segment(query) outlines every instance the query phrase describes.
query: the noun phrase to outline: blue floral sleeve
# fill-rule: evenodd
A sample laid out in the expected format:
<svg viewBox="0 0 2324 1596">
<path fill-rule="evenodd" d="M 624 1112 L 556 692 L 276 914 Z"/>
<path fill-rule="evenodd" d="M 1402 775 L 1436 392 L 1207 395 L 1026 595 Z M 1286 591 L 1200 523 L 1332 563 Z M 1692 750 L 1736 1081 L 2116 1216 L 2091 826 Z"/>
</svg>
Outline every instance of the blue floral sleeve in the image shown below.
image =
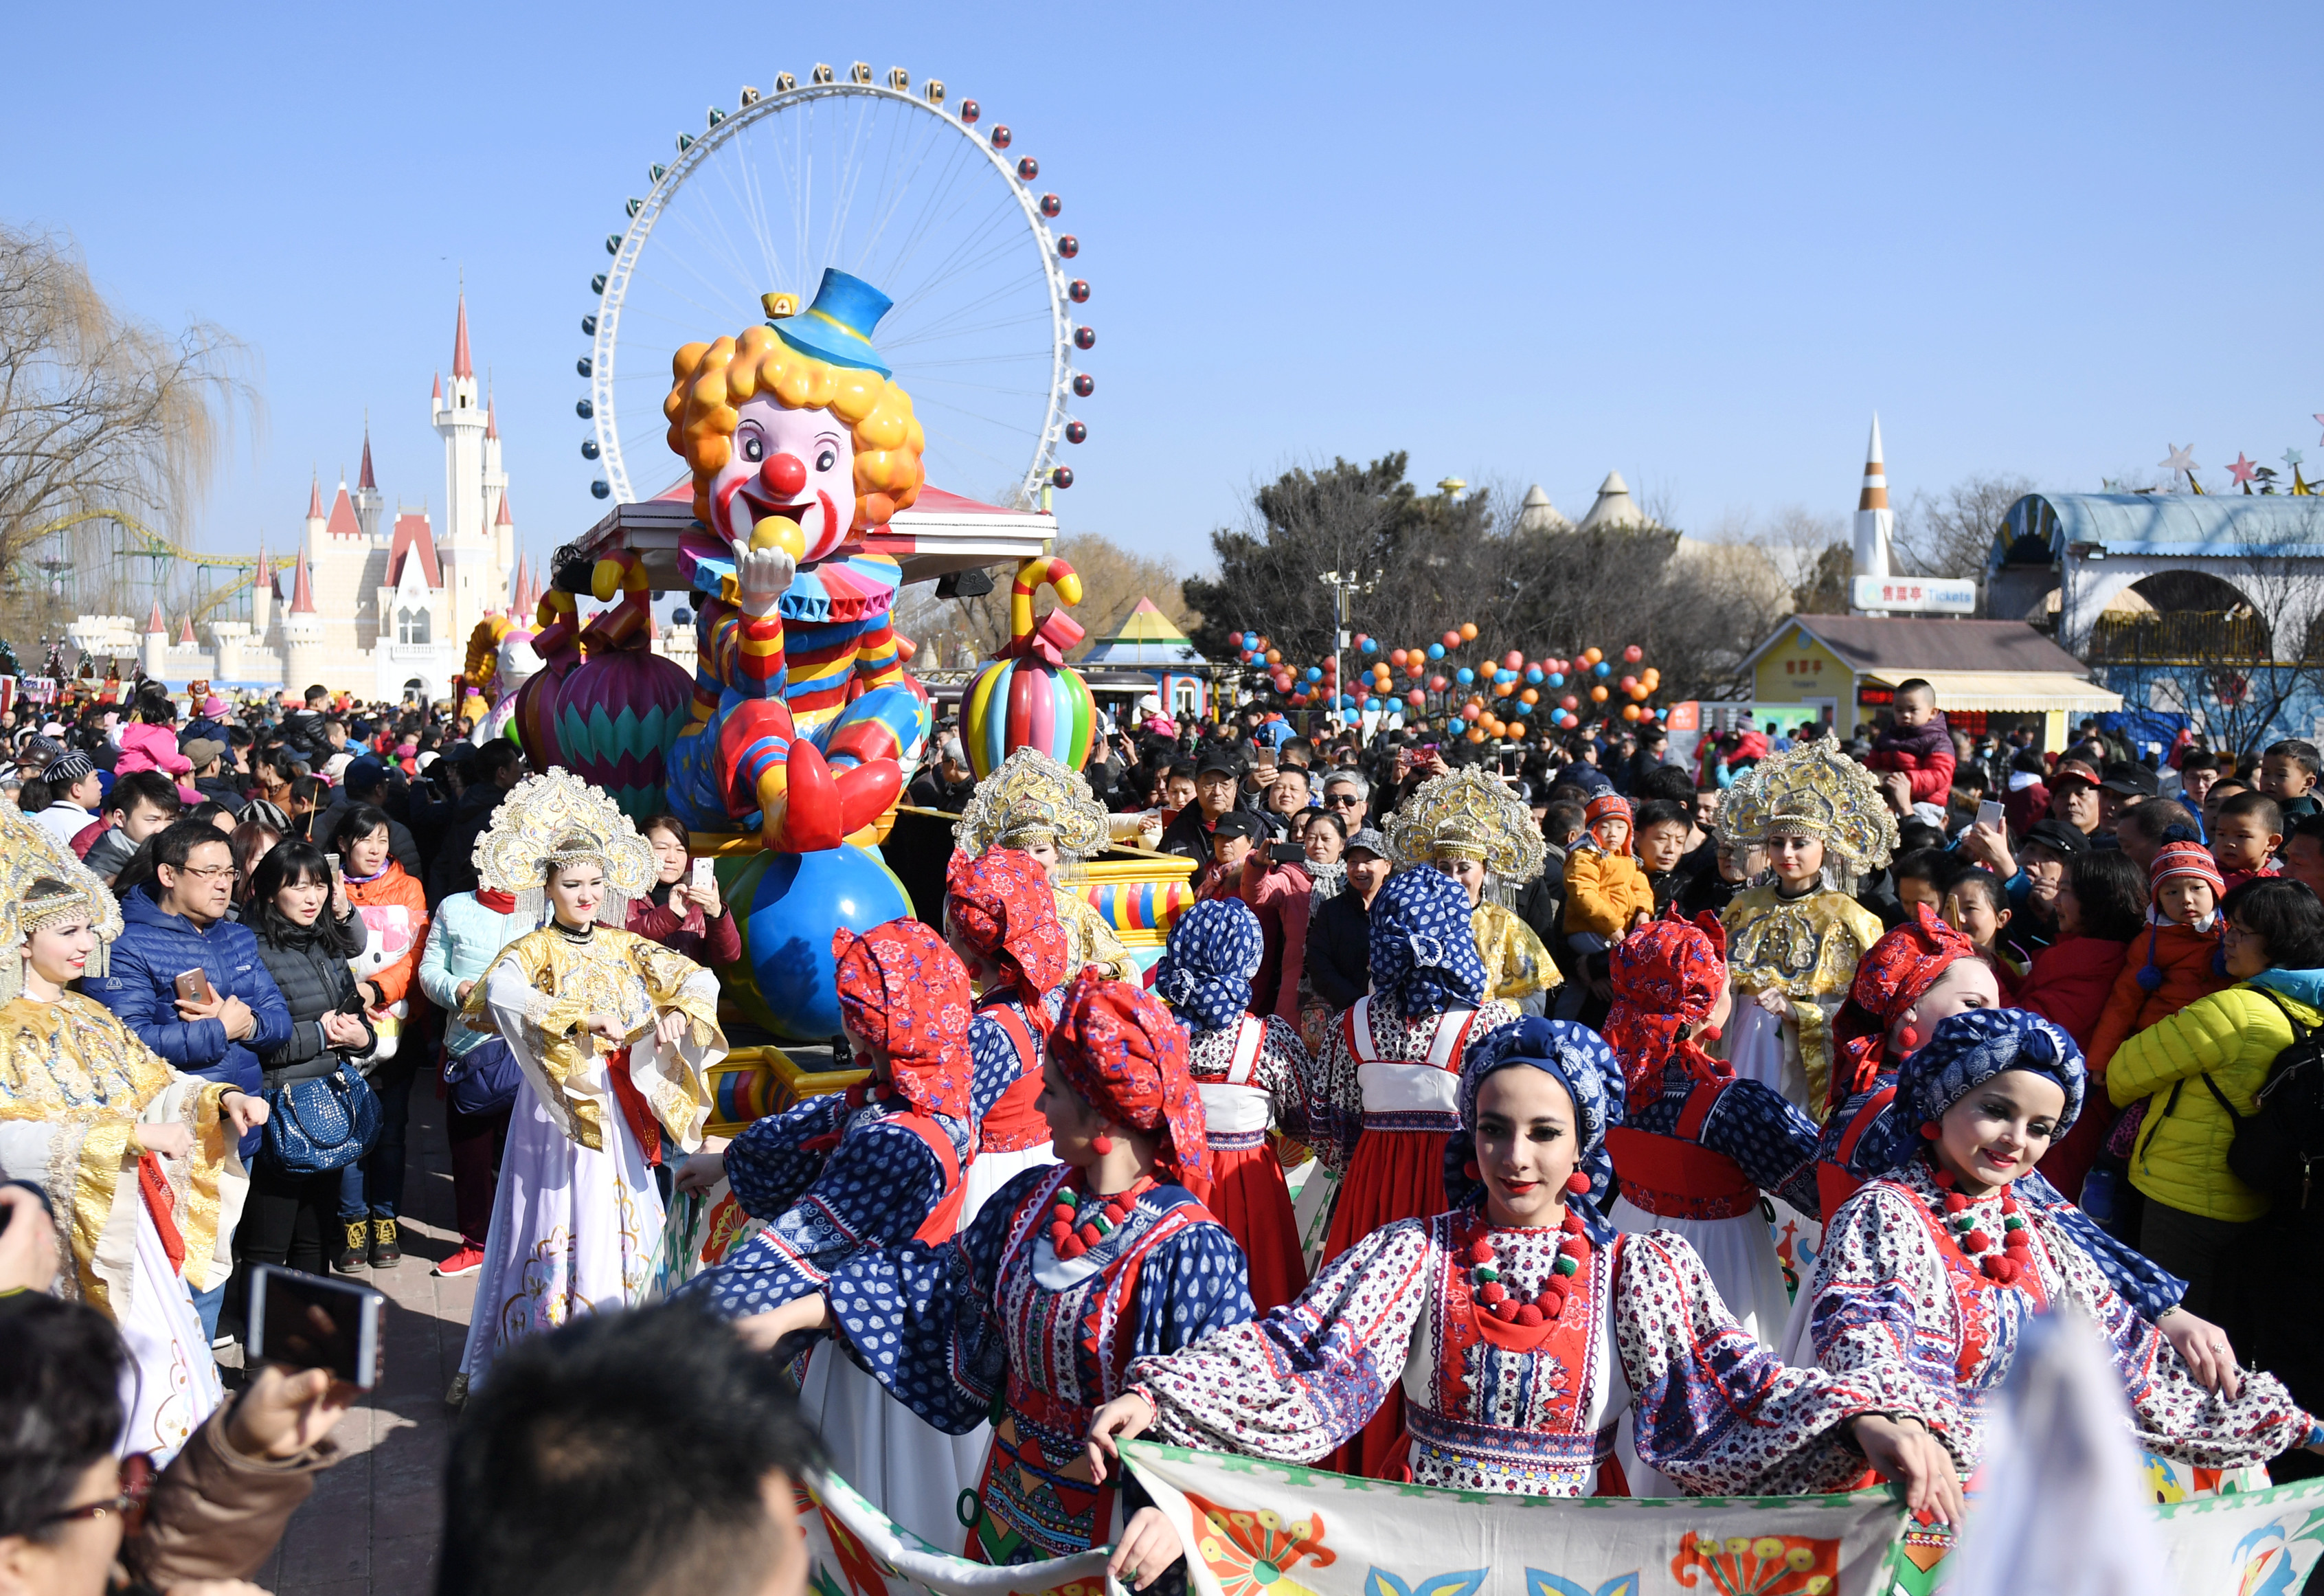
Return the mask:
<svg viewBox="0 0 2324 1596">
<path fill-rule="evenodd" d="M 2068 1200 L 2037 1170 L 2020 1178 L 2015 1187 L 2020 1201 L 2038 1208 L 2087 1254 L 2107 1280 L 2144 1320 L 2153 1323 L 2179 1305 L 2187 1291 L 2187 1282 L 2160 1268 L 2140 1252 L 2102 1230 L 2088 1214 Z"/>
<path fill-rule="evenodd" d="M 910 1241 L 859 1252 L 832 1274 L 826 1294 L 848 1354 L 915 1414 L 946 1434 L 965 1434 L 990 1416 L 992 1405 L 1005 1389 L 1008 1354 L 995 1305 L 1001 1259 L 1018 1208 L 1054 1172 L 1037 1167 L 1023 1172 L 988 1201 L 968 1231 L 942 1244 Z"/>
<path fill-rule="evenodd" d="M 839 1131 L 848 1111 L 843 1096 L 814 1097 L 784 1112 L 753 1121 L 724 1151 L 724 1171 L 738 1204 L 752 1218 L 771 1219 L 792 1206 L 821 1173 L 831 1149 L 808 1145 Z"/>
<path fill-rule="evenodd" d="M 1170 1353 L 1200 1342 L 1214 1331 L 1251 1322 L 1257 1315 L 1248 1287 L 1247 1260 L 1240 1246 L 1222 1225 L 1204 1223 L 1191 1226 L 1155 1247 L 1139 1267 L 1130 1356 L 1133 1358 Z"/>
<path fill-rule="evenodd" d="M 1815 1172 L 1820 1130 L 1813 1121 L 1796 1105 L 1760 1082 L 1738 1078 L 1722 1091 L 1703 1121 L 1699 1139 L 1702 1145 L 1731 1159 L 1764 1191 L 1775 1195 L 1803 1213 L 1815 1214 L 1820 1207 Z"/>
<path fill-rule="evenodd" d="M 1015 1045 L 993 1013 L 994 1004 L 979 1010 L 970 1022 L 968 1038 L 972 1065 L 971 1098 L 973 1115 L 981 1122 L 1006 1091 L 1017 1083 L 1025 1071 Z"/>
</svg>

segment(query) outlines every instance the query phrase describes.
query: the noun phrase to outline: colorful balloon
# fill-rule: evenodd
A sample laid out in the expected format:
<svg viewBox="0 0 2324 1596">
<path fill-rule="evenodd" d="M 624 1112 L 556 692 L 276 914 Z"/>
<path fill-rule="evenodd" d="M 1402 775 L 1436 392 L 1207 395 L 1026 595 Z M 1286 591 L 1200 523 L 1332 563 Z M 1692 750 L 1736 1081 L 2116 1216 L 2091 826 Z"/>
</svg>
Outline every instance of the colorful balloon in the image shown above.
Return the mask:
<svg viewBox="0 0 2324 1596">
<path fill-rule="evenodd" d="M 1609 698 L 1608 689 L 1602 685 L 1592 687 L 1590 690 L 1590 697 L 1593 703 L 1603 703 Z"/>
<path fill-rule="evenodd" d="M 1478 635 L 1478 629 L 1474 623 L 1463 623 L 1458 629 L 1459 635 L 1463 641 L 1473 641 Z"/>
<path fill-rule="evenodd" d="M 1430 660 L 1439 660 L 1444 657 L 1445 650 L 1445 645 L 1441 643 L 1433 643 L 1426 649 L 1426 656 Z"/>
<path fill-rule="evenodd" d="M 1442 646 L 1447 650 L 1457 649 L 1462 640 L 1460 632 L 1456 629 L 1447 631 L 1442 637 Z"/>
<path fill-rule="evenodd" d="M 1638 645 L 1634 644 L 1625 647 L 1621 653 L 1625 662 L 1636 663 L 1643 658 L 1643 649 Z"/>
<path fill-rule="evenodd" d="M 1085 763 L 1096 724 L 1096 706 L 1083 676 L 1063 663 L 1064 654 L 1082 641 L 1083 629 L 1059 606 L 1035 624 L 1032 602 L 1040 584 L 1053 586 L 1063 605 L 1080 601 L 1081 579 L 1065 562 L 1049 557 L 1020 564 L 1011 596 L 1011 639 L 976 672 L 964 691 L 961 714 L 964 744 L 973 773 L 982 780 L 1019 747 L 1033 746 L 1075 770 Z"/>
<path fill-rule="evenodd" d="M 641 558 L 625 550 L 597 562 L 592 584 L 599 598 L 619 600 L 591 621 L 581 635 L 588 655 L 558 691 L 555 740 L 562 763 L 575 774 L 603 789 L 632 819 L 642 819 L 667 807 L 669 755 L 680 733 L 692 724 L 693 678 L 685 669 L 651 651 L 650 591 Z"/>
</svg>

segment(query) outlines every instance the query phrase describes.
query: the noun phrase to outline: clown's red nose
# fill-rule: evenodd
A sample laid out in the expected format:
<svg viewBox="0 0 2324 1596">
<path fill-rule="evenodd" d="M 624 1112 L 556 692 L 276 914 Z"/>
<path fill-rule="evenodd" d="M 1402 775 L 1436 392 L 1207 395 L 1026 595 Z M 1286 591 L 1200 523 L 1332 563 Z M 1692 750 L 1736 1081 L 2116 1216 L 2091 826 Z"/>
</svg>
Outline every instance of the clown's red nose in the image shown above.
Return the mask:
<svg viewBox="0 0 2324 1596">
<path fill-rule="evenodd" d="M 807 472 L 802 461 L 788 453 L 778 453 L 764 462 L 760 474 L 761 483 L 771 492 L 788 502 L 801 492 L 806 484 Z"/>
</svg>

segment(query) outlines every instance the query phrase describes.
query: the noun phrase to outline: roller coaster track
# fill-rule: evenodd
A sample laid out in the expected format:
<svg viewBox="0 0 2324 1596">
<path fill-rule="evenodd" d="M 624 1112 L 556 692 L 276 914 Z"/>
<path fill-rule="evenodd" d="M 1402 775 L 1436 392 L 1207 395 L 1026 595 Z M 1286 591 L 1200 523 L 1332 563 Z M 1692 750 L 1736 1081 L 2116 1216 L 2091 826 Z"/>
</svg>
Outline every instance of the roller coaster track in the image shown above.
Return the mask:
<svg viewBox="0 0 2324 1596">
<path fill-rule="evenodd" d="M 200 570 L 219 569 L 236 573 L 223 583 L 198 595 L 190 609 L 190 619 L 198 625 L 247 586 L 247 573 L 254 572 L 259 561 L 256 556 L 208 553 L 180 546 L 126 512 L 97 509 L 69 515 L 33 530 L 25 546 L 28 554 L 50 538 L 91 521 L 111 521 L 125 534 L 117 558 L 147 558 L 155 562 L 157 577 L 161 562 L 181 563 Z M 32 562 L 22 558 L 10 575 L 23 584 L 32 579 L 23 567 Z"/>
</svg>

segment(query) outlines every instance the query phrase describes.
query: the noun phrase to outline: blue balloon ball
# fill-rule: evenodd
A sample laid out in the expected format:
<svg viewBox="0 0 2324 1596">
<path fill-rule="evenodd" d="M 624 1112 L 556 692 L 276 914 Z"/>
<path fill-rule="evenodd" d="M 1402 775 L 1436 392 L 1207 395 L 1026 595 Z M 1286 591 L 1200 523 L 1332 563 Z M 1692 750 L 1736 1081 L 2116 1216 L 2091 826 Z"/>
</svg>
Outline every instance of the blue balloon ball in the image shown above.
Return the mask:
<svg viewBox="0 0 2324 1596">
<path fill-rule="evenodd" d="M 1311 682 L 1316 682 L 1322 679 L 1323 672 L 1319 667 L 1309 667 L 1305 673 L 1305 679 Z"/>
<path fill-rule="evenodd" d="M 1456 673 L 1456 680 L 1463 685 L 1471 684 L 1474 679 L 1474 673 L 1472 669 L 1463 666 Z"/>
<path fill-rule="evenodd" d="M 1377 653 L 1379 647 L 1377 640 L 1368 637 L 1361 643 L 1361 651 L 1366 654 Z"/>
<path fill-rule="evenodd" d="M 1550 672 L 1545 678 L 1546 685 L 1554 687 L 1564 685 L 1565 676 L 1561 672 Z"/>
<path fill-rule="evenodd" d="M 1356 707 L 1356 700 L 1352 696 L 1342 695 L 1339 701 L 1339 707 L 1344 710 L 1350 710 Z"/>
<path fill-rule="evenodd" d="M 1442 643 L 1431 643 L 1426 650 L 1427 656 L 1431 660 L 1443 658 L 1445 650 Z"/>
<path fill-rule="evenodd" d="M 1594 674 L 1601 678 L 1610 675 L 1612 667 L 1609 662 L 1601 660 L 1593 667 Z"/>
<path fill-rule="evenodd" d="M 1539 686 L 1545 681 L 1545 673 L 1537 667 L 1528 668 L 1526 673 L 1526 679 L 1529 685 Z"/>
<path fill-rule="evenodd" d="M 1532 706 L 1526 704 L 1520 700 L 1514 703 L 1509 706 L 1508 713 L 1513 716 L 1522 718 L 1529 714 Z"/>
<path fill-rule="evenodd" d="M 843 926 L 858 933 L 913 912 L 911 902 L 893 874 L 873 854 L 844 844 L 837 849 L 771 855 L 751 892 L 743 933 L 759 992 L 784 1037 L 799 1041 L 822 1041 L 839 1034 L 840 1019 L 831 946 L 833 930 Z"/>
</svg>

